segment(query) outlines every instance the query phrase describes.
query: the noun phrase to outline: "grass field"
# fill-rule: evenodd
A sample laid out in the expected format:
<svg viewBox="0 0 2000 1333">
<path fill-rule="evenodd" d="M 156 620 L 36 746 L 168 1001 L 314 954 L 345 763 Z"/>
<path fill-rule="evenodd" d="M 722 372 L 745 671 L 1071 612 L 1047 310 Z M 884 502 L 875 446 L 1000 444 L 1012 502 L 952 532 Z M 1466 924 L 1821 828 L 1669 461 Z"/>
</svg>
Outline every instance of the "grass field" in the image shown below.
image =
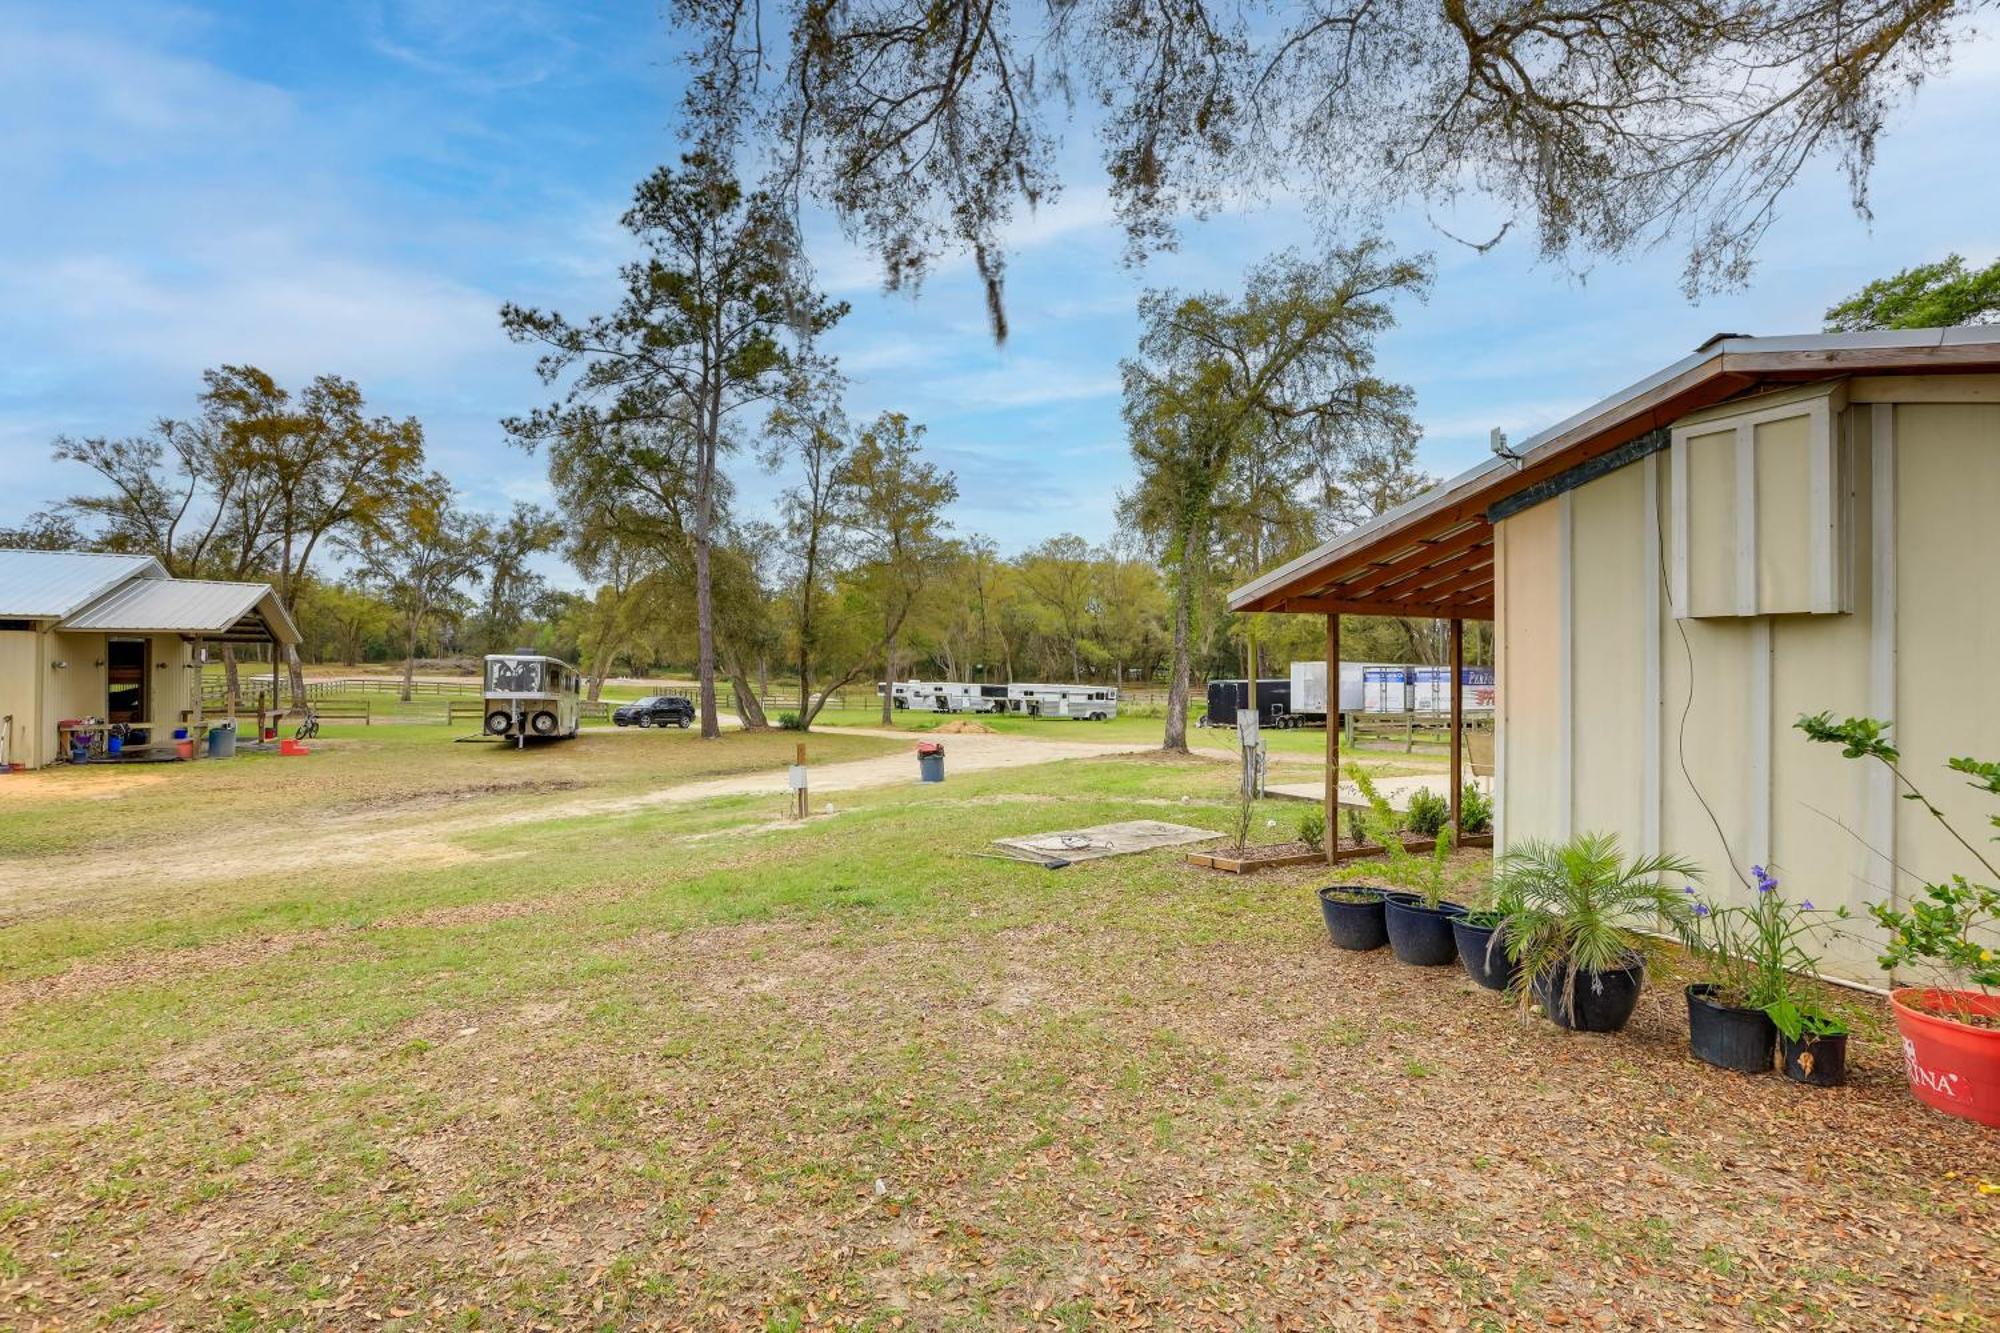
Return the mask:
<svg viewBox="0 0 2000 1333">
<path fill-rule="evenodd" d="M 789 757 L 793 736 L 609 735 L 523 754 L 385 726 L 341 732 L 310 758 L 177 767 L 127 789 L 90 789 L 95 770 L 9 779 L 0 790 L 0 869 L 41 896 L 31 914 L 0 894 L 0 1324 L 22 1327 L 371 1328 L 1663 1327 L 1987 1327 L 1996 1279 L 1990 1135 L 1915 1106 L 1873 1000 L 1848 1001 L 1860 1027 L 1852 1087 L 1823 1092 L 1721 1074 L 1690 1062 L 1673 980 L 1657 978 L 1627 1034 L 1574 1037 L 1520 1018 L 1459 974 L 1330 950 L 1310 893 L 1323 871 L 1216 876 L 1165 852 L 1047 871 L 975 857 L 994 837 L 1135 817 L 1226 827 L 1232 769 L 1218 758 L 1070 760 L 840 794 L 836 813 L 790 826 L 764 797 L 618 805 L 664 784 L 770 769 Z M 314 862 L 149 880 L 148 853 L 172 838 L 347 840 L 357 826 L 447 850 L 435 860 Z M 810 737 L 815 763 L 864 762 L 906 742 L 826 731 Z M 85 890 L 83 874 L 115 837 L 130 847 L 132 882 Z M 1256 826 L 1277 841 L 1292 809 L 1272 802 Z M 1455 871 L 1469 893 L 1485 867 L 1468 852 Z"/>
</svg>

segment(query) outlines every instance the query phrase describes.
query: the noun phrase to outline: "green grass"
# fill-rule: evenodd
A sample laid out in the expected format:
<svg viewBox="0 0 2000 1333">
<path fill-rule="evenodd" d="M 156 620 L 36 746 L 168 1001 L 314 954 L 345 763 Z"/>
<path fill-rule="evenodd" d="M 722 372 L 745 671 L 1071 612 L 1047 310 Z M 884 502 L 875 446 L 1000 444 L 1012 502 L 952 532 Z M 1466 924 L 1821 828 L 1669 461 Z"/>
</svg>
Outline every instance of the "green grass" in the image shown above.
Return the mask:
<svg viewBox="0 0 2000 1333">
<path fill-rule="evenodd" d="M 1013 715 L 953 715 L 904 710 L 894 712 L 894 727 L 914 732 L 927 731 L 954 721 L 975 721 L 998 733 L 1049 739 L 1099 739 L 1122 743 L 1159 743 L 1164 736 L 1164 718 L 1157 709 L 1126 713 L 1102 723 L 1070 719 L 1044 719 Z M 1264 730 L 1267 751 L 1279 757 L 1323 759 L 1326 741 L 1324 729 Z M 1399 745 L 1374 743 L 1356 750 L 1343 744 L 1342 754 L 1392 759 L 1414 771 L 1441 770 L 1446 762 L 1434 753 L 1422 750 L 1410 755 Z M 881 726 L 879 705 L 823 710 L 814 720 L 814 730 Z M 1193 725 L 1202 709 L 1191 708 L 1187 736 L 1191 748 L 1232 754 L 1237 746 L 1234 729 L 1208 729 Z"/>
<path fill-rule="evenodd" d="M 616 736 L 594 728 L 574 740 L 535 745 L 523 750 L 492 742 L 457 743 L 455 738 L 474 729 L 329 722 L 305 759 L 246 752 L 231 761 L 54 769 L 20 779 L 0 817 L 0 868 L 10 859 L 124 846 L 140 858 L 149 839 L 230 841 L 310 837 L 310 826 L 297 822 L 302 812 L 318 820 L 424 801 L 487 799 L 528 803 L 556 790 L 578 794 L 619 794 L 710 776 L 767 771 L 788 761 L 797 738 L 778 734 L 733 732 L 717 743 L 703 743 L 695 732 L 672 729 Z M 813 753 L 822 762 L 894 750 L 892 740 L 834 734 L 814 740 Z"/>
<path fill-rule="evenodd" d="M 1950 1239 L 1983 1226 L 1975 1196 L 1942 1178 L 1973 1141 L 1881 1077 L 1830 1095 L 1692 1070 L 1664 1001 L 1618 1038 L 1574 1038 L 1519 1018 L 1457 973 L 1329 950 L 1312 901 L 1315 869 L 1237 877 L 1195 870 L 1173 851 L 1045 870 L 975 857 L 995 837 L 1136 817 L 1227 827 L 1231 766 L 1212 760 L 1077 760 L 834 795 L 839 813 L 788 826 L 760 796 L 493 825 L 463 816 L 531 809 L 535 794 L 485 788 L 496 775 L 574 778 L 557 797 L 630 795 L 662 780 L 782 763 L 795 737 L 620 737 L 526 753 L 425 742 L 417 728 L 369 728 L 304 760 L 195 765 L 111 801 L 53 801 L 74 818 L 162 829 L 198 810 L 311 836 L 337 811 L 374 792 L 391 827 L 448 847 L 446 863 L 333 862 L 79 896 L 0 932 L 0 1324 L 238 1327 L 932 1327 L 1100 1326 L 1141 1311 L 1159 1325 L 1325 1323 L 1330 1293 L 1393 1324 L 1540 1326 L 1606 1309 L 1648 1309 L 1677 1325 L 1811 1281 L 1816 1323 L 1853 1327 L 1888 1310 L 1975 1310 L 1994 1277 L 1992 1256 Z M 0 812 L 17 864 L 55 878 L 80 855 L 24 804 Z M 898 750 L 902 742 L 827 732 L 808 738 L 818 761 Z M 1694 1181 L 1673 1164 L 1696 1159 L 1756 1165 Z M 1893 1074 L 1893 1050 L 1862 1042 L 1860 1069 Z M 459 797 L 400 806 L 442 782 Z"/>
</svg>

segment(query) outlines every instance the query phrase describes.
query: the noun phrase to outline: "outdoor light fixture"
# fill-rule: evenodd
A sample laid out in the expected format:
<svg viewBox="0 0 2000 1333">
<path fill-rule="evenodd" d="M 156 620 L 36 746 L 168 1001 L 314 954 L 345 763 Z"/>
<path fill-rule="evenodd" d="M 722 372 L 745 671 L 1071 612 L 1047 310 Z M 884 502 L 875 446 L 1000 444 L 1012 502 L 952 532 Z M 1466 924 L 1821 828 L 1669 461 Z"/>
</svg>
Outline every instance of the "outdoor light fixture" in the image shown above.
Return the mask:
<svg viewBox="0 0 2000 1333">
<path fill-rule="evenodd" d="M 105 667 L 106 663 L 105 659 L 100 658 L 95 660 L 93 664 L 94 668 L 101 668 Z"/>
<path fill-rule="evenodd" d="M 69 663 L 65 660 L 54 660 L 51 664 L 52 670 L 64 670 L 68 668 Z"/>
</svg>

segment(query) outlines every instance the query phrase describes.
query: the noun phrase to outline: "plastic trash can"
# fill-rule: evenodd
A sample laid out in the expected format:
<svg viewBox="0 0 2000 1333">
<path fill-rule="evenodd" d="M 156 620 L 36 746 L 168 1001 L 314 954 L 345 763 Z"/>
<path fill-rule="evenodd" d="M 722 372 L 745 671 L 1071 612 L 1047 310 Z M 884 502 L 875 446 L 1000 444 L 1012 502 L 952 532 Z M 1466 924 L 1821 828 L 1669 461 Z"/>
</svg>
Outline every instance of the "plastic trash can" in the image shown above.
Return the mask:
<svg viewBox="0 0 2000 1333">
<path fill-rule="evenodd" d="M 920 781 L 926 783 L 941 783 L 945 780 L 944 761 L 944 747 L 940 742 L 926 741 L 918 743 L 916 750 L 919 762 Z"/>
<path fill-rule="evenodd" d="M 123 739 L 115 733 L 108 737 L 106 744 L 107 753 L 112 756 L 118 756 L 122 753 Z"/>
<path fill-rule="evenodd" d="M 237 737 L 234 723 L 224 723 L 210 729 L 207 736 L 208 755 L 212 758 L 230 758 L 235 756 Z"/>
</svg>

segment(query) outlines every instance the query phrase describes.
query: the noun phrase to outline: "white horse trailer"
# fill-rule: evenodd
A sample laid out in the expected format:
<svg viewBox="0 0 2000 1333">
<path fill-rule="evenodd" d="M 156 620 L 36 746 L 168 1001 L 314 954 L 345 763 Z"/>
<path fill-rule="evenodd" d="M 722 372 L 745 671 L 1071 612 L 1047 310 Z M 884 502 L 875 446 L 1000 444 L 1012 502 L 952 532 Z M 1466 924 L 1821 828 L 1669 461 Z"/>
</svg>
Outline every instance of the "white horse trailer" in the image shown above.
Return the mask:
<svg viewBox="0 0 2000 1333">
<path fill-rule="evenodd" d="M 894 708 L 937 713 L 1008 713 L 1025 716 L 1105 721 L 1117 716 L 1118 691 L 1110 686 L 1028 683 L 1002 685 L 911 680 L 876 686 L 878 697 L 887 689 Z"/>
<path fill-rule="evenodd" d="M 1009 711 L 1029 716 L 1067 718 L 1096 721 L 1108 721 L 1117 715 L 1118 691 L 1113 687 L 1066 684 L 1024 683 L 1007 686 Z"/>
<path fill-rule="evenodd" d="M 484 729 L 487 734 L 523 746 L 528 739 L 554 740 L 576 737 L 579 729 L 581 677 L 575 668 L 557 658 L 525 653 L 488 655 L 484 660 Z"/>
</svg>

